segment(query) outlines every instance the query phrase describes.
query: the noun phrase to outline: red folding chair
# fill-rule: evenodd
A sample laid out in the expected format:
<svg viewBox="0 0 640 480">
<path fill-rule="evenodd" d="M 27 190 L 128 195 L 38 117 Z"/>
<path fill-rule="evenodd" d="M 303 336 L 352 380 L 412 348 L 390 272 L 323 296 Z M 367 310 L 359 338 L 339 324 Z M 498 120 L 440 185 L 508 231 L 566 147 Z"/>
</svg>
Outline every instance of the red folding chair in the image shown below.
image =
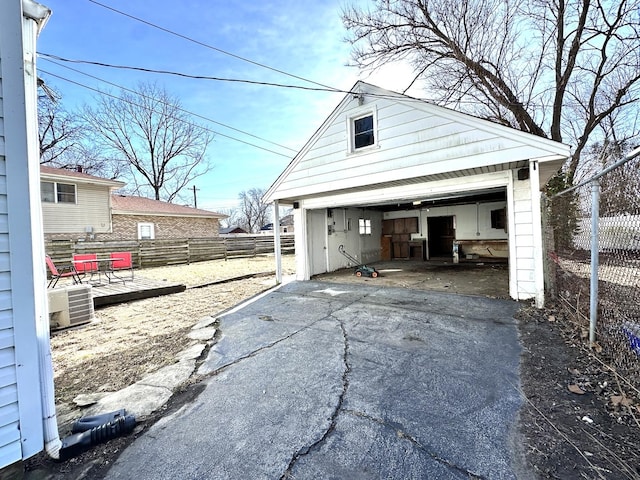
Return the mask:
<svg viewBox="0 0 640 480">
<path fill-rule="evenodd" d="M 99 279 L 99 264 L 97 260 L 97 254 L 73 254 L 73 263 L 77 272 L 83 278 L 87 275 L 89 275 L 89 281 L 92 280 L 94 275 L 98 275 L 98 281 Z"/>
<path fill-rule="evenodd" d="M 74 284 L 82 283 L 81 279 L 73 264 L 69 265 L 65 265 L 58 268 L 53 261 L 49 255 L 45 255 L 46 264 L 50 272 L 51 277 L 47 287 L 55 287 L 57 283 L 60 278 L 72 278 Z"/>
<path fill-rule="evenodd" d="M 127 277 L 131 280 L 133 280 L 134 276 L 131 252 L 111 252 L 110 255 L 111 261 L 110 276 L 118 280 L 125 282 L 125 278 L 118 275 L 118 272 L 125 272 Z"/>
</svg>

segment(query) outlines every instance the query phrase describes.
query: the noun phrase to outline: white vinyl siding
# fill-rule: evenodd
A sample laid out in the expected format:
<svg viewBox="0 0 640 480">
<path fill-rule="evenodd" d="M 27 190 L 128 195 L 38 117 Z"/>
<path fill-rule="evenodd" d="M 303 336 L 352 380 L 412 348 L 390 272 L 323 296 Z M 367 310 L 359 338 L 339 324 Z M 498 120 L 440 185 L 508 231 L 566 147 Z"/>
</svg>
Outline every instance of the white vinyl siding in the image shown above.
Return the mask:
<svg viewBox="0 0 640 480">
<path fill-rule="evenodd" d="M 62 203 L 42 202 L 44 234 L 65 233 L 85 235 L 86 227 L 92 227 L 93 233 L 106 233 L 111 231 L 110 201 L 110 188 L 105 186 L 77 183 L 76 188 L 76 203 Z"/>
<path fill-rule="evenodd" d="M 519 181 L 514 179 L 513 188 L 513 228 L 514 230 L 512 238 L 514 243 L 513 247 L 517 253 L 515 257 L 515 279 L 518 295 L 518 299 L 526 299 L 535 296 L 536 290 L 536 277 L 535 258 L 534 225 L 532 221 L 532 210 L 531 189 L 530 180 Z"/>
<path fill-rule="evenodd" d="M 11 287 L 10 281 L 9 243 L 6 187 L 5 162 L 5 156 L 0 156 L 0 229 L 0 465 L 21 459 L 17 381 L 15 352 Z"/>
<path fill-rule="evenodd" d="M 422 102 L 388 98 L 377 98 L 365 95 L 366 102 L 375 102 L 376 120 L 377 148 L 366 148 L 353 154 L 348 148 L 350 132 L 345 126 L 368 106 L 358 106 L 357 100 L 347 98 L 300 153 L 278 187 L 278 198 L 293 198 L 367 185 L 435 175 L 450 179 L 456 171 L 466 171 L 469 175 L 505 170 L 505 165 L 546 155 L 557 154 L 557 145 L 547 147 L 544 139 L 536 140 L 536 146 L 529 139 L 523 140 L 520 132 Z"/>
<path fill-rule="evenodd" d="M 2 73 L 2 65 L 0 57 L 0 468 L 22 458 L 20 439 L 16 365 L 12 306 L 10 282 L 9 247 L 6 176 L 4 113 Z"/>
</svg>

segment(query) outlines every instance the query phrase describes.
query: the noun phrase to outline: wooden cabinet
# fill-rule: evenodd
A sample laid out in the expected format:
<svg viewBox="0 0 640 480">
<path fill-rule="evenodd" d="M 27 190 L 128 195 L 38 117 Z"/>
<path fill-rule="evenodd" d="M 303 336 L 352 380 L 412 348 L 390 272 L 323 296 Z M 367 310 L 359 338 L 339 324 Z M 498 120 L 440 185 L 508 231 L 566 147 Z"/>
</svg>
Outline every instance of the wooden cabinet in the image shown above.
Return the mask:
<svg viewBox="0 0 640 480">
<path fill-rule="evenodd" d="M 419 249 L 421 243 L 414 245 L 412 254 L 411 237 L 411 233 L 419 233 L 419 221 L 418 217 L 407 217 L 405 218 L 400 218 L 383 220 L 382 225 L 382 232 L 383 236 L 381 241 L 382 253 L 382 260 L 393 259 L 401 259 L 418 258 L 424 256 L 425 248 Z"/>
<path fill-rule="evenodd" d="M 402 219 L 404 220 L 404 232 L 402 233 L 418 233 L 419 229 L 418 228 L 418 217 L 410 217 Z"/>
<path fill-rule="evenodd" d="M 409 242 L 409 258 L 413 260 L 426 260 L 426 240 L 413 240 Z"/>
<path fill-rule="evenodd" d="M 388 261 L 392 259 L 392 239 L 391 235 L 386 235 L 382 237 L 381 244 L 381 261 Z"/>
</svg>

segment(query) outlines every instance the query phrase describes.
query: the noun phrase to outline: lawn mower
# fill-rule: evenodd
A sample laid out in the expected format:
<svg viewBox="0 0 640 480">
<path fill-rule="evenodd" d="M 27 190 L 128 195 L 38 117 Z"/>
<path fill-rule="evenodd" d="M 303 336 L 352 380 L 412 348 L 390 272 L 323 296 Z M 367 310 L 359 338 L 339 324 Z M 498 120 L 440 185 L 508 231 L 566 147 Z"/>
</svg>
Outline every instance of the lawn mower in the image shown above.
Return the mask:
<svg viewBox="0 0 640 480">
<path fill-rule="evenodd" d="M 370 267 L 363 264 L 359 264 L 359 260 L 344 250 L 344 246 L 340 245 L 338 248 L 339 252 L 344 256 L 351 262 L 356 265 L 355 274 L 357 277 L 368 276 L 366 277 L 378 278 L 379 274 L 374 267 Z"/>
</svg>

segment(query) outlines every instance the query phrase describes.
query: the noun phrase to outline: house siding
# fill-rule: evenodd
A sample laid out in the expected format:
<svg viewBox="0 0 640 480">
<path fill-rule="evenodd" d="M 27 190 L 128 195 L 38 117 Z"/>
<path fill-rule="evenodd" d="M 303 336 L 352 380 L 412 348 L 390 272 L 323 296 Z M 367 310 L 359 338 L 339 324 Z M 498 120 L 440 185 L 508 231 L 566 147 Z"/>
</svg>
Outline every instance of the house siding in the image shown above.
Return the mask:
<svg viewBox="0 0 640 480">
<path fill-rule="evenodd" d="M 10 279 L 9 250 L 9 236 L 7 198 L 6 160 L 4 117 L 3 86 L 3 64 L 0 58 L 0 468 L 21 459 L 21 451 L 19 425 L 19 417 L 15 347 Z M 2 53 L 2 40 L 0 36 L 0 57 Z M 1 20 L 0 28 L 4 28 Z"/>
<path fill-rule="evenodd" d="M 138 215 L 113 214 L 112 218 L 113 230 L 111 233 L 107 233 L 96 235 L 96 240 L 133 240 L 138 238 L 138 223 L 152 223 L 154 226 L 155 239 L 205 238 L 217 237 L 219 229 L 219 220 L 216 218 L 202 218 L 192 217 L 170 216 Z"/>
<path fill-rule="evenodd" d="M 94 234 L 105 233 L 111 231 L 110 214 L 110 187 L 74 182 L 73 177 L 58 183 L 76 184 L 76 204 L 42 202 L 43 219 L 45 238 L 68 238 L 72 235 L 84 238 L 87 227 L 91 227 Z M 44 177 L 43 181 L 50 181 Z"/>
<path fill-rule="evenodd" d="M 514 177 L 513 186 L 513 222 L 514 234 L 512 238 L 514 243 L 513 248 L 516 253 L 515 258 L 515 281 L 518 300 L 534 298 L 537 294 L 536 267 L 534 227 L 532 211 L 533 206 L 530 180 L 517 180 L 517 172 L 513 172 Z"/>
<path fill-rule="evenodd" d="M 452 171 L 477 168 L 490 173 L 490 166 L 534 158 L 541 155 L 541 149 L 519 141 L 516 135 L 493 124 L 488 128 L 484 121 L 441 109 L 435 110 L 430 104 L 407 100 L 369 97 L 365 96 L 365 104 L 359 107 L 357 101 L 347 98 L 337 110 L 315 137 L 299 155 L 300 161 L 287 174 L 278 186 L 278 198 L 298 198 L 319 193 L 411 178 L 441 174 Z M 377 145 L 357 152 L 349 152 L 349 123 L 351 118 L 375 110 L 377 117 Z"/>
<path fill-rule="evenodd" d="M 45 290 L 44 273 L 41 283 L 35 281 L 36 265 L 42 265 L 44 271 L 44 254 L 40 263 L 34 258 L 32 196 L 37 176 L 37 164 L 36 71 L 34 66 L 36 31 L 35 22 L 22 16 L 22 1 L 13 0 L 0 2 L 0 469 L 19 460 L 32 456 L 43 449 L 43 409 L 40 380 L 40 368 L 36 319 L 42 312 L 38 310 L 38 299 Z"/>
</svg>

